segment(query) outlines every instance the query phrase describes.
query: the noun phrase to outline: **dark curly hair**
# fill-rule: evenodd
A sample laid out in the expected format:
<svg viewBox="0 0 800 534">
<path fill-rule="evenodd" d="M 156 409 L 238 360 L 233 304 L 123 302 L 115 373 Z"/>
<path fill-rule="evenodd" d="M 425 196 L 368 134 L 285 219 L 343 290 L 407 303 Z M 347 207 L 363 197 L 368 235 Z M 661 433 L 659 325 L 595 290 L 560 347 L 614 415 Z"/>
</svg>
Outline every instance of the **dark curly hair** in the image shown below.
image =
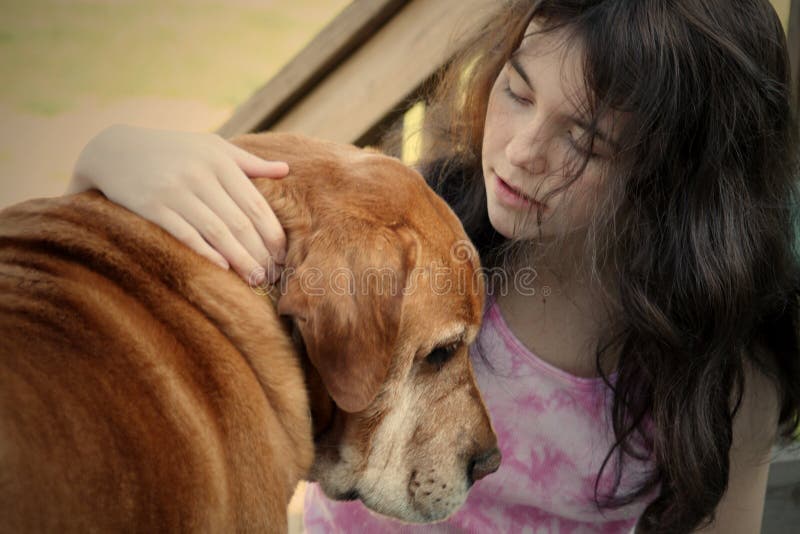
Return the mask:
<svg viewBox="0 0 800 534">
<path fill-rule="evenodd" d="M 603 115 L 620 110 L 632 118 L 619 125 L 619 150 L 609 167 L 608 198 L 596 212 L 588 232 L 586 257 L 596 264 L 612 265 L 616 318 L 607 339 L 597 340 L 596 367 L 614 393 L 612 412 L 616 441 L 602 469 L 616 465 L 617 482 L 626 457 L 652 455 L 656 468 L 632 494 L 619 494 L 619 483 L 610 495 L 595 495 L 599 507 L 617 507 L 660 489 L 637 526 L 645 532 L 687 532 L 711 521 L 728 483 L 733 418 L 744 394 L 748 369 L 754 369 L 772 381 L 778 394 L 782 434 L 788 438 L 799 422 L 800 384 L 797 329 L 800 270 L 796 248 L 798 144 L 785 36 L 780 21 L 767 0 L 519 0 L 503 2 L 496 16 L 476 32 L 436 83 L 428 99 L 425 148 L 420 166 L 432 184 L 455 209 L 489 267 L 503 261 L 497 251 L 510 244 L 489 225 L 481 167 L 481 143 L 489 93 L 498 73 L 522 40 L 531 20 L 536 17 L 542 32 L 563 31 L 582 46 L 588 112 L 593 117 L 589 137 Z M 618 358 L 614 383 L 603 374 L 601 362 L 612 354 Z M 562 190 L 580 178 L 580 165 Z"/>
</svg>

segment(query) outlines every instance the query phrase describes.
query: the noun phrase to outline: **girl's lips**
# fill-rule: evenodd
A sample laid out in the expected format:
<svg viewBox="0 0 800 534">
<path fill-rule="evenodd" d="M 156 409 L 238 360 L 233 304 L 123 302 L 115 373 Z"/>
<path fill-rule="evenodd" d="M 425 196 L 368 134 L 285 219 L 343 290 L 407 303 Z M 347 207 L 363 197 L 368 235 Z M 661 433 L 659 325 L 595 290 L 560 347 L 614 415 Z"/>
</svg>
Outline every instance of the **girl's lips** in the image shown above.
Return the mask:
<svg viewBox="0 0 800 534">
<path fill-rule="evenodd" d="M 531 209 L 529 208 L 545 209 L 546 206 L 524 195 L 520 192 L 512 187 L 501 178 L 495 174 L 495 188 L 498 200 L 509 207 L 518 208 Z"/>
</svg>

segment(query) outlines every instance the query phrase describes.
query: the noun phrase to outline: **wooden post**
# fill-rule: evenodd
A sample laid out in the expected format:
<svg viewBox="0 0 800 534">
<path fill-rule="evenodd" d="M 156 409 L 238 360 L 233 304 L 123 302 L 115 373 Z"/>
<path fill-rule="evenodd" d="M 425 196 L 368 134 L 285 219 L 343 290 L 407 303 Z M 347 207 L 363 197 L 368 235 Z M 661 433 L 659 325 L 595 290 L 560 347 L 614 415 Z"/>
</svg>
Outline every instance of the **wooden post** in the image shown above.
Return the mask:
<svg viewBox="0 0 800 534">
<path fill-rule="evenodd" d="M 231 119 L 220 128 L 219 134 L 227 136 L 266 129 L 299 133 L 340 142 L 363 144 L 372 142 L 375 131 L 413 102 L 409 102 L 424 83 L 448 61 L 459 47 L 465 26 L 485 23 L 496 11 L 498 0 L 356 0 L 277 75 L 236 111 Z M 358 38 L 351 37 L 355 30 Z"/>
</svg>

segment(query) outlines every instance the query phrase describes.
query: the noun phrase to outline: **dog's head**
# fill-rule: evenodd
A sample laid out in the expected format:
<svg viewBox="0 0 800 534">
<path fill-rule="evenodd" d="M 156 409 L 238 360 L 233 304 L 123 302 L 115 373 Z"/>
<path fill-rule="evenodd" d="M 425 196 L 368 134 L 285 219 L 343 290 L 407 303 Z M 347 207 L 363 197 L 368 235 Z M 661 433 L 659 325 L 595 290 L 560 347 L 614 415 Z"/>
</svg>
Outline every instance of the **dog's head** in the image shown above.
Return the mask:
<svg viewBox="0 0 800 534">
<path fill-rule="evenodd" d="M 425 183 L 421 176 L 393 158 L 349 147 L 294 136 L 263 134 L 238 138 L 237 143 L 262 157 L 289 161 L 291 174 L 281 181 L 258 181 L 257 185 L 271 203 L 287 232 L 288 248 L 277 311 L 292 318 L 304 341 L 315 432 L 315 461 L 310 475 L 331 498 L 360 500 L 376 511 L 408 521 L 430 521 L 445 518 L 461 505 L 472 482 L 498 469 L 500 457 L 495 436 L 473 376 L 467 349 L 478 333 L 483 307 L 483 287 L 477 254 L 452 211 Z"/>
</svg>

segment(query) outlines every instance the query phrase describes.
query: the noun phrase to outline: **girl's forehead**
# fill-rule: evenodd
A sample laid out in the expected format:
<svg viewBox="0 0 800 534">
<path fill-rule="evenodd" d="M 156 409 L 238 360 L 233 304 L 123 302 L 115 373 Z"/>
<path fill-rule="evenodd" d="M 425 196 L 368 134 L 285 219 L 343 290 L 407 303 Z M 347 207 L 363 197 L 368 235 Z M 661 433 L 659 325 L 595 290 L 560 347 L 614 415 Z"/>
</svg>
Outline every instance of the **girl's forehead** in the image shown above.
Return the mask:
<svg viewBox="0 0 800 534">
<path fill-rule="evenodd" d="M 582 43 L 570 39 L 570 35 L 563 30 L 546 31 L 542 32 L 539 24 L 534 21 L 530 24 L 520 45 L 512 55 L 512 60 L 522 67 L 532 79 L 538 79 L 549 84 L 556 83 L 560 86 L 564 95 L 572 99 L 585 100 L 585 81 L 583 63 L 583 48 Z"/>
</svg>

